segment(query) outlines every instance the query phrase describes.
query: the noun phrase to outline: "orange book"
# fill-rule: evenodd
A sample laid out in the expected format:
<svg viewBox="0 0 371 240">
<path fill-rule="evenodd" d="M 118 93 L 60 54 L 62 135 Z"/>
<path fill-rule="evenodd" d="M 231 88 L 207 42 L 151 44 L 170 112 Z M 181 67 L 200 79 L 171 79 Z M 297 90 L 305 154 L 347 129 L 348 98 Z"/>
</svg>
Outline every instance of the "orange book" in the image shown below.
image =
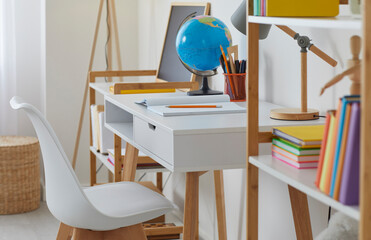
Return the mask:
<svg viewBox="0 0 371 240">
<path fill-rule="evenodd" d="M 340 187 L 341 183 L 343 169 L 346 150 L 346 142 L 347 144 L 349 126 L 352 104 L 347 104 L 345 116 L 344 128 L 342 144 L 341 145 L 339 160 L 337 172 L 335 185 L 334 192 L 334 196 L 333 196 L 335 200 L 339 200 Z"/>
<path fill-rule="evenodd" d="M 330 149 L 333 142 L 334 141 L 333 136 L 336 118 L 336 111 L 332 111 L 334 112 L 330 112 L 330 123 L 329 128 L 327 141 L 325 149 L 325 154 L 322 167 L 321 175 L 319 183 L 319 187 L 322 192 L 325 192 L 325 184 L 326 174 L 328 171 L 329 165 Z"/>
<path fill-rule="evenodd" d="M 335 152 L 336 144 L 336 140 L 338 136 L 338 129 L 340 117 L 341 113 L 340 115 L 342 104 L 342 102 L 340 98 L 336 113 L 336 117 L 332 139 L 332 141 L 330 147 L 330 151 L 329 155 L 328 166 L 325 173 L 324 192 L 325 193 L 328 195 L 330 194 L 331 183 L 333 167 L 334 163 Z"/>
<path fill-rule="evenodd" d="M 315 184 L 318 188 L 319 186 L 321 176 L 322 168 L 324 160 L 326 148 L 327 141 L 329 129 L 330 122 L 331 116 L 329 112 L 326 115 L 326 120 L 324 132 L 322 140 L 320 155 L 317 171 L 317 175 L 316 177 Z"/>
</svg>

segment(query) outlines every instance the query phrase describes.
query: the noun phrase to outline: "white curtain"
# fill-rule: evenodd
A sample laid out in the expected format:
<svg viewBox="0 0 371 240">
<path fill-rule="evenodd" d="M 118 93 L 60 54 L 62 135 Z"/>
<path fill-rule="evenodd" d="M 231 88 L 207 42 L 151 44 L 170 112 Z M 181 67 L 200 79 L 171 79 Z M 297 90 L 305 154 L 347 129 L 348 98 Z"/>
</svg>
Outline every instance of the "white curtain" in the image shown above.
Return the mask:
<svg viewBox="0 0 371 240">
<path fill-rule="evenodd" d="M 10 108 L 9 101 L 12 96 L 16 95 L 16 66 L 15 29 L 15 22 L 14 5 L 15 1 L 11 0 L 0 0 L 0 135 L 13 135 L 17 134 L 17 115 L 15 111 Z"/>
</svg>

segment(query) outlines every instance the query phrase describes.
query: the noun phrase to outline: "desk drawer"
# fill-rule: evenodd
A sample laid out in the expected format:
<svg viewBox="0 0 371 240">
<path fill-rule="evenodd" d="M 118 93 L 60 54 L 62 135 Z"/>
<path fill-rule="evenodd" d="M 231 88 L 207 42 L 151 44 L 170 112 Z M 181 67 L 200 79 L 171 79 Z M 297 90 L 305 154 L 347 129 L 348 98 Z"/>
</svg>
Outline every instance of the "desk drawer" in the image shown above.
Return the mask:
<svg viewBox="0 0 371 240">
<path fill-rule="evenodd" d="M 146 149 L 159 157 L 173 166 L 173 137 L 171 132 L 167 131 L 160 127 L 154 125 L 134 116 L 134 141 Z"/>
</svg>

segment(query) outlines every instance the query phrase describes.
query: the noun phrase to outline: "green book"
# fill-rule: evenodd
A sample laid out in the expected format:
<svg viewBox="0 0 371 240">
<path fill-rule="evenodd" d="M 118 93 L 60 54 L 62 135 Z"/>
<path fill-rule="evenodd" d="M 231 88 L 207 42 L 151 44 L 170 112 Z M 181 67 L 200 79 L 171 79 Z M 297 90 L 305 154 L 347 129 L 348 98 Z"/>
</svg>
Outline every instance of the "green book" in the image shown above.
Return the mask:
<svg viewBox="0 0 371 240">
<path fill-rule="evenodd" d="M 288 141 L 285 140 L 280 138 L 273 138 L 272 143 L 272 144 L 277 146 L 285 150 L 298 156 L 317 155 L 321 154 L 320 153 L 320 148 L 301 148 L 294 145 Z"/>
<path fill-rule="evenodd" d="M 260 14 L 260 0 L 254 0 L 254 16 L 259 16 Z"/>
</svg>

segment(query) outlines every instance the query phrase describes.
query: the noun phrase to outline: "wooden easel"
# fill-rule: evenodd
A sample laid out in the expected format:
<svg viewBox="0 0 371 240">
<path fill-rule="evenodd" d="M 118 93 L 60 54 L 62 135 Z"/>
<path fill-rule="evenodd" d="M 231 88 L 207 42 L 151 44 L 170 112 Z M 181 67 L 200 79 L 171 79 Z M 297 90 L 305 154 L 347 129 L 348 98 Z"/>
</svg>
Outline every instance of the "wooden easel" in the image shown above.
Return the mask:
<svg viewBox="0 0 371 240">
<path fill-rule="evenodd" d="M 99 31 L 99 26 L 101 21 L 101 17 L 103 9 L 103 5 L 104 1 L 106 1 L 107 17 L 108 29 L 110 33 L 110 37 L 107 43 L 107 70 L 112 70 L 112 40 L 114 36 L 115 42 L 115 46 L 118 68 L 118 70 L 122 70 L 122 66 L 120 50 L 119 37 L 118 32 L 116 11 L 115 4 L 115 0 L 104 0 L 100 0 L 97 19 L 93 41 L 89 65 L 87 73 L 86 81 L 81 110 L 79 122 L 75 144 L 74 152 L 72 162 L 72 167 L 75 169 L 77 158 L 80 140 L 83 121 L 86 106 L 88 90 L 89 86 L 89 73 L 92 69 L 94 61 L 97 39 Z M 112 82 L 112 76 L 106 79 Z M 122 76 L 119 80 L 122 81 Z"/>
</svg>

